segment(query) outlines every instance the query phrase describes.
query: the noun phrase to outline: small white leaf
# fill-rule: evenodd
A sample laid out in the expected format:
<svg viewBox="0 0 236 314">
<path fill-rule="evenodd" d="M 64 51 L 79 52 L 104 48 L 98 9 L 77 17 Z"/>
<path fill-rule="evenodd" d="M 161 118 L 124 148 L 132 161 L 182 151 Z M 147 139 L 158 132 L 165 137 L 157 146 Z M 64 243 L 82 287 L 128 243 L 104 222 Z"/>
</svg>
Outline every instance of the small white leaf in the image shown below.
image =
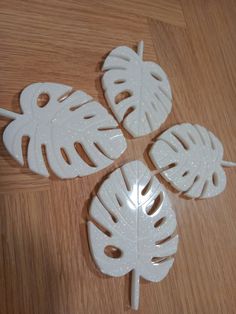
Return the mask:
<svg viewBox="0 0 236 314">
<path fill-rule="evenodd" d="M 117 128 L 117 124 L 113 117 L 107 112 L 105 108 L 85 93 L 81 91 L 73 91 L 70 86 L 54 83 L 35 83 L 25 88 L 21 94 L 20 103 L 23 114 L 19 114 L 2 109 L 0 109 L 0 115 L 15 119 L 6 128 L 3 135 L 3 141 L 9 153 L 21 164 L 23 164 L 22 145 L 22 137 L 27 135 L 30 139 L 27 152 L 28 163 L 31 170 L 37 173 L 45 176 L 49 175 L 42 152 L 42 146 L 45 145 L 46 154 L 49 165 L 54 173 L 61 178 L 71 178 L 91 174 L 109 165 L 123 153 L 126 148 L 126 141 L 121 131 Z M 43 107 L 37 106 L 38 97 L 42 94 L 46 94 L 50 97 L 48 103 Z"/>
<path fill-rule="evenodd" d="M 150 152 L 150 156 L 154 164 L 162 172 L 160 173 L 176 190 L 183 192 L 187 196 L 193 198 L 205 198 L 212 197 L 220 193 L 225 189 L 226 183 L 226 176 L 222 166 L 235 166 L 236 164 L 223 161 L 223 146 L 217 137 L 205 128 L 199 125 L 193 125 L 188 123 L 184 123 L 170 128 L 161 135 L 153 146 Z"/>
<path fill-rule="evenodd" d="M 90 215 L 93 220 L 88 222 L 88 230 L 91 252 L 97 265 L 103 273 L 113 276 L 123 276 L 132 270 L 132 308 L 137 309 L 139 301 L 139 278 L 142 277 L 147 280 L 156 282 L 162 280 L 167 274 L 173 263 L 173 254 L 177 251 L 178 237 L 173 235 L 176 227 L 176 218 L 171 206 L 168 196 L 164 188 L 143 163 L 139 161 L 133 161 L 128 163 L 116 170 L 104 181 L 92 202 L 90 209 Z M 117 257 L 112 257 L 112 252 L 120 252 Z M 106 249 L 110 249 L 111 256 L 107 253 Z"/>
<path fill-rule="evenodd" d="M 172 97 L 170 85 L 166 75 L 159 65 L 153 62 L 143 62 L 142 58 L 143 50 L 143 42 L 139 42 L 138 54 L 126 46 L 122 46 L 115 49 L 109 54 L 104 63 L 103 68 L 104 74 L 102 78 L 102 83 L 106 99 L 118 121 L 123 123 L 123 125 L 133 137 L 137 137 L 145 135 L 159 128 L 161 124 L 165 121 L 172 108 Z"/>
</svg>

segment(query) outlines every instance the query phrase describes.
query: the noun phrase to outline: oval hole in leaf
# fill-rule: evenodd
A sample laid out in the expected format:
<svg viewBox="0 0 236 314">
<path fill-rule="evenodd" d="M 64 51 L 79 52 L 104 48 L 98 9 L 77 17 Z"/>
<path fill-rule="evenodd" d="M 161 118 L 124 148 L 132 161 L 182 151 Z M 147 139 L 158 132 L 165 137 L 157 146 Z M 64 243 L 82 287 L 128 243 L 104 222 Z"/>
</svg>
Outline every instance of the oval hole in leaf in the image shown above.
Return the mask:
<svg viewBox="0 0 236 314">
<path fill-rule="evenodd" d="M 50 98 L 48 94 L 46 93 L 42 93 L 38 96 L 37 101 L 37 103 L 38 107 L 42 108 L 48 104 Z"/>
<path fill-rule="evenodd" d="M 124 91 L 120 93 L 115 97 L 115 103 L 117 104 L 123 100 L 128 98 L 132 96 L 132 94 L 128 91 Z"/>
<path fill-rule="evenodd" d="M 113 258 L 120 258 L 122 254 L 122 251 L 118 248 L 114 246 L 110 245 L 111 246 L 107 246 L 104 248 L 104 252 L 108 257 Z"/>
<path fill-rule="evenodd" d="M 214 172 L 212 176 L 212 181 L 214 185 L 214 186 L 218 186 L 219 180 L 218 181 L 218 176 L 216 172 Z"/>
<path fill-rule="evenodd" d="M 66 163 L 69 165 L 71 164 L 69 157 L 64 148 L 59 149 L 61 150 L 61 154 Z"/>
<path fill-rule="evenodd" d="M 165 219 L 165 217 L 164 217 L 160 219 L 154 224 L 155 229 L 156 228 L 160 227 L 160 225 L 164 223 Z"/>
</svg>

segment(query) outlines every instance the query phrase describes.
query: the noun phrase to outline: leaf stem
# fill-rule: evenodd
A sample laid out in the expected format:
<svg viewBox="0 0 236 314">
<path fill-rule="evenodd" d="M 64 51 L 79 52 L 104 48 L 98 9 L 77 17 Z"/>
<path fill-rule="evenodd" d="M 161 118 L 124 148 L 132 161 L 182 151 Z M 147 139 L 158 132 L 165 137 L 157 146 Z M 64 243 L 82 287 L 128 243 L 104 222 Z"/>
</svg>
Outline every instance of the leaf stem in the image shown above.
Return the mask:
<svg viewBox="0 0 236 314">
<path fill-rule="evenodd" d="M 139 55 L 142 60 L 143 58 L 144 45 L 144 41 L 142 39 L 138 44 L 137 50 L 137 54 Z"/>
<path fill-rule="evenodd" d="M 0 116 L 7 117 L 5 118 L 15 119 L 21 115 L 22 114 L 20 114 L 6 110 L 7 109 L 0 108 Z"/>
<path fill-rule="evenodd" d="M 136 270 L 134 269 L 133 268 L 132 274 L 131 291 L 131 305 L 132 309 L 137 310 L 138 310 L 139 304 L 139 291 L 140 277 Z"/>
<path fill-rule="evenodd" d="M 235 162 L 225 161 L 223 160 L 221 163 L 222 166 L 227 167 L 236 167 L 236 163 Z"/>
</svg>

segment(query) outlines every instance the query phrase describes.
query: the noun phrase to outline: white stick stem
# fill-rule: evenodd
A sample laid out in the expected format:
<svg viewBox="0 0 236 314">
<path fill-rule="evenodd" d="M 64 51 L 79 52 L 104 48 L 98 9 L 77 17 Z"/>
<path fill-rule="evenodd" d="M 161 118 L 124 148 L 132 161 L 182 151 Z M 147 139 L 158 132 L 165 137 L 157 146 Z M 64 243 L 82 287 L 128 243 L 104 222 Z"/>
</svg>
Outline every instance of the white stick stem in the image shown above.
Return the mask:
<svg viewBox="0 0 236 314">
<path fill-rule="evenodd" d="M 138 43 L 137 52 L 141 59 L 143 59 L 144 44 L 143 40 Z"/>
<path fill-rule="evenodd" d="M 222 166 L 227 167 L 235 167 L 236 165 L 236 163 L 235 162 L 225 161 L 223 160 L 221 163 Z"/>
<path fill-rule="evenodd" d="M 7 117 L 5 118 L 15 119 L 21 115 L 22 114 L 20 114 L 6 110 L 7 109 L 0 108 L 0 116 Z"/>
<path fill-rule="evenodd" d="M 137 310 L 138 310 L 139 304 L 139 291 L 140 277 L 138 273 L 137 273 L 135 269 L 132 272 L 131 292 L 131 305 L 132 309 Z"/>
</svg>

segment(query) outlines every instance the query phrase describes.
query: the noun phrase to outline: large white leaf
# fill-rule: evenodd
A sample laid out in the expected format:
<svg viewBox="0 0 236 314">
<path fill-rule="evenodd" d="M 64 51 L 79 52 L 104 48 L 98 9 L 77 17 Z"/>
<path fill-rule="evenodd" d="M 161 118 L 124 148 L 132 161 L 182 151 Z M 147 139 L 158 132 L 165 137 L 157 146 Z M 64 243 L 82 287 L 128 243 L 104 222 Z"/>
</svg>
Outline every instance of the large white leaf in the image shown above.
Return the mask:
<svg viewBox="0 0 236 314">
<path fill-rule="evenodd" d="M 112 50 L 106 59 L 103 68 L 104 74 L 102 78 L 102 83 L 106 99 L 118 121 L 123 123 L 123 125 L 133 137 L 138 137 L 149 133 L 159 128 L 161 124 L 165 121 L 172 108 L 172 100 L 171 89 L 166 75 L 159 65 L 153 62 L 143 62 L 142 58 L 143 50 L 143 42 L 140 42 L 137 54 L 131 49 L 125 46 L 122 46 Z M 122 99 L 122 93 L 128 93 L 129 97 Z"/>
<path fill-rule="evenodd" d="M 126 142 L 121 131 L 117 128 L 117 124 L 113 117 L 107 112 L 105 108 L 95 101 L 88 95 L 81 91 L 73 91 L 70 86 L 54 83 L 36 83 L 25 88 L 21 94 L 20 103 L 23 114 L 19 114 L 2 109 L 0 109 L 0 115 L 15 119 L 6 128 L 3 135 L 3 141 L 9 153 L 21 164 L 23 164 L 22 147 L 22 140 L 23 136 L 30 136 L 27 154 L 29 167 L 31 170 L 45 176 L 49 175 L 42 152 L 42 145 L 45 145 L 48 164 L 56 175 L 62 178 L 72 178 L 78 176 L 84 176 L 95 172 L 111 164 L 115 159 L 119 157 L 126 148 Z M 37 98 L 44 93 L 48 94 L 49 98 L 49 102 L 43 107 L 37 106 Z"/>
<path fill-rule="evenodd" d="M 88 222 L 88 229 L 91 252 L 97 265 L 103 273 L 113 276 L 123 276 L 132 270 L 132 307 L 138 309 L 139 291 L 139 278 L 142 277 L 148 280 L 156 282 L 162 280 L 167 274 L 174 261 L 172 255 L 177 251 L 178 236 L 173 236 L 176 226 L 176 218 L 165 190 L 156 177 L 152 175 L 147 167 L 141 161 L 133 161 L 126 164 L 112 173 L 105 181 L 92 201 L 90 209 L 90 215 L 93 220 Z M 107 255 L 106 250 L 109 248 L 115 250 L 119 250 L 121 256 L 117 258 Z"/>
<path fill-rule="evenodd" d="M 205 198 L 212 197 L 222 192 L 226 185 L 226 176 L 222 166 L 232 166 L 236 165 L 235 163 L 223 161 L 223 146 L 217 137 L 205 128 L 199 125 L 193 125 L 188 123 L 184 123 L 170 128 L 161 135 L 153 146 L 150 152 L 150 156 L 154 164 L 161 172 L 160 174 L 175 188 L 179 191 L 184 192 L 185 195 L 192 198 Z"/>
</svg>

